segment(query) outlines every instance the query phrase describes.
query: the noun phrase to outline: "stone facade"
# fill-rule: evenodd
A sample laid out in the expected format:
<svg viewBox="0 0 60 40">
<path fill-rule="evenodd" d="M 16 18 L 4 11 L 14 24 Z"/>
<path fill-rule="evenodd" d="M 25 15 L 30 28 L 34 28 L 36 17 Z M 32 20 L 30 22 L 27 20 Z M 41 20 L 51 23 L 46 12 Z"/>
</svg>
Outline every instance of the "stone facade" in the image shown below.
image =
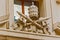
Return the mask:
<svg viewBox="0 0 60 40">
<path fill-rule="evenodd" d="M 0 3 L 1 6 L 0 6 L 0 12 L 1 14 L 0 14 L 0 18 L 1 16 L 4 18 L 1 18 L 2 21 L 0 21 L 0 34 L 1 36 L 0 36 L 0 40 L 59 40 L 60 39 L 60 36 L 58 36 L 54 32 L 53 30 L 54 30 L 54 27 L 53 26 L 55 26 L 53 24 L 60 21 L 59 20 L 60 20 L 59 17 L 60 15 L 58 13 L 60 13 L 59 11 L 56 10 L 60 10 L 57 5 L 56 5 L 57 3 L 56 3 L 56 0 L 43 0 L 44 1 L 38 0 L 40 2 L 43 2 L 39 4 L 39 7 L 40 7 L 40 15 L 41 17 L 51 17 L 51 19 L 49 21 L 47 21 L 50 24 L 48 26 L 49 26 L 49 30 L 51 34 L 50 35 L 46 35 L 46 34 L 37 34 L 37 33 L 25 32 L 26 31 L 12 30 L 12 29 L 9 29 L 11 27 L 12 23 L 14 23 L 14 6 L 13 5 L 14 5 L 14 0 L 1 0 Z M 7 16 L 8 18 L 4 20 L 2 20 L 2 19 L 4 19 L 6 16 L 5 15 L 9 15 Z M 57 9 L 58 8 L 58 9 Z M 56 13 L 57 13 L 57 14 Z"/>
</svg>

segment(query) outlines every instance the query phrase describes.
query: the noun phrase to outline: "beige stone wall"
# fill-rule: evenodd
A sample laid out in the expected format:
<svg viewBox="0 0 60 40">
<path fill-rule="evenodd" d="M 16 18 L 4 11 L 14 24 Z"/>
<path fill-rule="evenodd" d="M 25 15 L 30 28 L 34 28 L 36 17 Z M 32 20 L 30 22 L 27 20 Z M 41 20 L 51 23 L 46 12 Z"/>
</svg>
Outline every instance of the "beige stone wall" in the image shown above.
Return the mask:
<svg viewBox="0 0 60 40">
<path fill-rule="evenodd" d="M 57 22 L 60 22 L 60 4 L 56 3 L 57 7 L 56 11 L 57 10 L 56 16 L 57 18 L 56 17 Z"/>
<path fill-rule="evenodd" d="M 1 0 L 0 3 L 0 16 L 2 16 L 6 14 L 6 8 L 4 7 L 6 7 L 5 3 L 6 5 L 6 1 L 5 0 Z"/>
</svg>

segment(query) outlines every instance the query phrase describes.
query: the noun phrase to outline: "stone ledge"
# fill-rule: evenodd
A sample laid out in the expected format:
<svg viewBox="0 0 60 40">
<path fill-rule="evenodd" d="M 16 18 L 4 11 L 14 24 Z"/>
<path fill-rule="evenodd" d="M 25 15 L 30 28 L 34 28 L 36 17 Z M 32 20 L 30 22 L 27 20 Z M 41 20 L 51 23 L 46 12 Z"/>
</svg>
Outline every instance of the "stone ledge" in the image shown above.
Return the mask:
<svg viewBox="0 0 60 40">
<path fill-rule="evenodd" d="M 5 30 L 7 29 L 0 29 L 0 35 L 7 36 L 16 37 L 20 38 L 19 37 L 32 39 L 44 39 L 49 38 L 53 38 L 56 39 L 54 38 L 60 39 L 60 36 L 53 35 L 49 35 L 43 34 L 32 33 L 21 31 L 9 30 L 10 29 Z"/>
</svg>

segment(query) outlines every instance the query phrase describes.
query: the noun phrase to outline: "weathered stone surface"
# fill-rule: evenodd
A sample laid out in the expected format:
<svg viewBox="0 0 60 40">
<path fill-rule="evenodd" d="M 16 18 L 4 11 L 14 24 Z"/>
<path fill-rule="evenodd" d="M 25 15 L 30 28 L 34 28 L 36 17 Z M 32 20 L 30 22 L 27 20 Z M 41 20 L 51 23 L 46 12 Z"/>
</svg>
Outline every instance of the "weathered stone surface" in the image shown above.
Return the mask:
<svg viewBox="0 0 60 40">
<path fill-rule="evenodd" d="M 6 37 L 4 36 L 0 36 L 0 40 L 6 40 Z"/>
<path fill-rule="evenodd" d="M 33 40 L 35 39 L 31 39 L 23 38 L 13 37 L 1 36 L 0 35 L 0 40 Z"/>
</svg>

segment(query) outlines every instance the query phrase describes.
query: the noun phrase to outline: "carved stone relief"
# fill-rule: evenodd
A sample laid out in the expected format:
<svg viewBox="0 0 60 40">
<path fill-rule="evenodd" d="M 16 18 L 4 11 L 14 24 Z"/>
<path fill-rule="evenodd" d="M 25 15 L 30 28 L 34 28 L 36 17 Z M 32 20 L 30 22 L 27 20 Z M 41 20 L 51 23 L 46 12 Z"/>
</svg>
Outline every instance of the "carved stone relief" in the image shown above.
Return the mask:
<svg viewBox="0 0 60 40">
<path fill-rule="evenodd" d="M 13 26 L 15 31 L 17 29 L 20 28 L 20 31 L 24 31 L 36 33 L 49 34 L 51 33 L 48 31 L 48 27 L 45 20 L 46 20 L 50 19 L 48 17 L 44 18 L 38 18 L 40 19 L 35 21 L 30 18 L 25 16 L 24 14 L 17 12 L 18 14 L 22 16 L 22 17 L 26 19 L 26 21 L 30 21 L 25 23 L 26 22 L 22 22 L 24 21 L 19 19 L 16 23 L 13 23 L 12 28 Z M 38 32 L 38 30 L 39 30 L 39 31 Z"/>
</svg>

